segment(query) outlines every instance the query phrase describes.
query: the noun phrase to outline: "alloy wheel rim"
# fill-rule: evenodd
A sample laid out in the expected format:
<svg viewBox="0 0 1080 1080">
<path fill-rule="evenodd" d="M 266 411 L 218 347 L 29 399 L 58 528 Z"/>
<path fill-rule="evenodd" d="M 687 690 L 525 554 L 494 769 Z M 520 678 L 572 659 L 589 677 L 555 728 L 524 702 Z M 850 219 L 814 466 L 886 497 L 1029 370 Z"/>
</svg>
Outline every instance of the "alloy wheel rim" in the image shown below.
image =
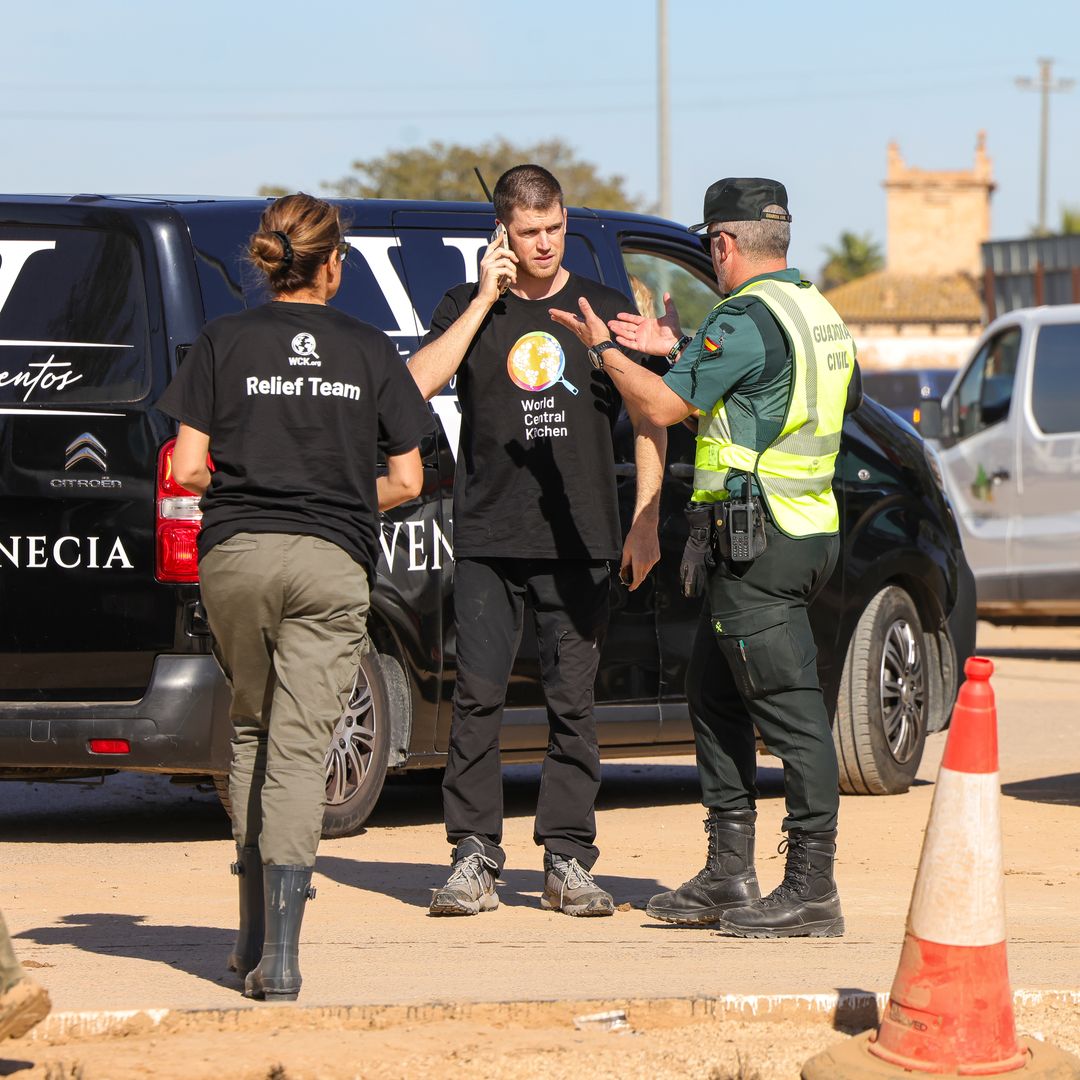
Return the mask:
<svg viewBox="0 0 1080 1080">
<path fill-rule="evenodd" d="M 911 626 L 905 619 L 894 621 L 886 633 L 883 646 L 879 686 L 882 721 L 887 744 L 892 755 L 898 764 L 905 764 L 913 758 L 919 746 L 921 732 L 925 724 L 926 694 L 926 682 L 919 643 Z"/>
<path fill-rule="evenodd" d="M 335 727 L 324 760 L 327 805 L 338 806 L 350 800 L 363 785 L 370 769 L 377 727 L 377 719 L 371 690 L 362 670 L 358 669 L 348 701 Z"/>
</svg>

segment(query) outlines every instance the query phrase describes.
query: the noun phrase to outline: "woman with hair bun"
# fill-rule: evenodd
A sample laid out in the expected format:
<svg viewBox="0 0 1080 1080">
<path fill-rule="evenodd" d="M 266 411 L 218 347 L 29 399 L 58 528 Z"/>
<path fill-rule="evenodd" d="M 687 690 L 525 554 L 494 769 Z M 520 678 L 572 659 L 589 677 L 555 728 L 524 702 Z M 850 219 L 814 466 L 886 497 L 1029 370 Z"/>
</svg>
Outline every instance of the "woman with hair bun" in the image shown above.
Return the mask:
<svg viewBox="0 0 1080 1080">
<path fill-rule="evenodd" d="M 291 1001 L 300 991 L 298 940 L 322 826 L 325 795 L 323 757 L 367 642 L 366 617 L 378 557 L 379 513 L 419 495 L 423 479 L 418 443 L 431 427 L 431 415 L 405 365 L 382 332 L 327 305 L 338 291 L 348 247 L 336 206 L 302 193 L 279 198 L 265 210 L 248 250 L 273 295 L 269 303 L 208 322 L 157 407 L 180 422 L 173 458 L 174 477 L 201 498 L 203 517 L 198 546 L 202 593 L 217 657 L 231 686 L 232 754 L 229 785 L 240 892 L 240 929 L 228 966 L 244 979 L 244 996 Z M 376 477 L 377 440 L 384 442 L 388 473 Z"/>
</svg>

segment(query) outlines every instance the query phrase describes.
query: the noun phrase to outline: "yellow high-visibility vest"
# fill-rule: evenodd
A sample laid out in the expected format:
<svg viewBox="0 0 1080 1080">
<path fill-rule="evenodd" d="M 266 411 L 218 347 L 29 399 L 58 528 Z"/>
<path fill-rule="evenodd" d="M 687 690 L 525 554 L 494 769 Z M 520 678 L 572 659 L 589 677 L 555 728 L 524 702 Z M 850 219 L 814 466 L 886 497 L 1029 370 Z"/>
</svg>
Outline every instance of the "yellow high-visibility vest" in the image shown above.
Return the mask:
<svg viewBox="0 0 1080 1080">
<path fill-rule="evenodd" d="M 838 532 L 839 514 L 831 485 L 840 441 L 848 385 L 855 365 L 855 350 L 849 331 L 837 312 L 813 285 L 798 285 L 769 278 L 750 282 L 726 299 L 752 294 L 765 303 L 785 333 L 793 352 L 793 379 L 782 430 L 770 446 L 762 452 L 733 442 L 723 400 L 717 403 L 709 415 L 700 417 L 696 448 L 693 502 L 714 502 L 728 499 L 726 484 L 729 471 L 738 470 L 754 476 L 776 526 L 785 534 L 796 537 Z"/>
</svg>

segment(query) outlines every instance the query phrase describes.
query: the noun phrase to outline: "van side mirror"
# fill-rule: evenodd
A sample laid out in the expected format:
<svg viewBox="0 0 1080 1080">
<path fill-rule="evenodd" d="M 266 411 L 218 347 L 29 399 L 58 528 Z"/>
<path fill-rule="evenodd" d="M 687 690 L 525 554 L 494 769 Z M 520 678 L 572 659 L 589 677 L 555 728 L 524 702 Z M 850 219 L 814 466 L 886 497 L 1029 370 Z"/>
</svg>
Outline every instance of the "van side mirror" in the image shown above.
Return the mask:
<svg viewBox="0 0 1080 1080">
<path fill-rule="evenodd" d="M 929 399 L 924 401 L 917 407 L 915 425 L 925 439 L 941 439 L 944 434 L 944 420 L 941 401 L 936 399 Z"/>
</svg>

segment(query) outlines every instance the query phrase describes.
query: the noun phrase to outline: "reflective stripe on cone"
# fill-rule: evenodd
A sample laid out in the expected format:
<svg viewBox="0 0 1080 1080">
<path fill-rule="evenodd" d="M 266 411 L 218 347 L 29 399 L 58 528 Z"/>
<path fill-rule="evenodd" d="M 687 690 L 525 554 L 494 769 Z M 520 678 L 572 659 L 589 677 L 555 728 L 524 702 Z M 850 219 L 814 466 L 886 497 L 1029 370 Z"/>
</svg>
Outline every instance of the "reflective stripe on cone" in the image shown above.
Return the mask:
<svg viewBox="0 0 1080 1080">
<path fill-rule="evenodd" d="M 908 932 L 916 938 L 945 945 L 968 946 L 994 945 L 1006 939 L 999 804 L 999 773 L 966 773 L 940 768 L 908 917 Z"/>
</svg>

